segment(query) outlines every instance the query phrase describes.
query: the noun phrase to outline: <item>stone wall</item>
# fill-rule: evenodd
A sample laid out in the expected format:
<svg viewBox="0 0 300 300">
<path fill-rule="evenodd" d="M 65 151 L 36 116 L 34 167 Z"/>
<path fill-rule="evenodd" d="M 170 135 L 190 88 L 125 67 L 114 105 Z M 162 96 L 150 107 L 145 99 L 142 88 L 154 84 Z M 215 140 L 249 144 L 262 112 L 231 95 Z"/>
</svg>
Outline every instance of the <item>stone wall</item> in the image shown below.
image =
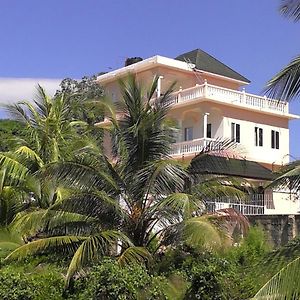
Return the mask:
<svg viewBox="0 0 300 300">
<path fill-rule="evenodd" d="M 300 215 L 256 215 L 254 216 L 248 216 L 249 222 L 250 220 L 251 225 L 257 225 L 261 227 L 265 231 L 267 238 L 271 245 L 275 247 L 282 246 L 295 237 L 300 233 Z"/>
</svg>

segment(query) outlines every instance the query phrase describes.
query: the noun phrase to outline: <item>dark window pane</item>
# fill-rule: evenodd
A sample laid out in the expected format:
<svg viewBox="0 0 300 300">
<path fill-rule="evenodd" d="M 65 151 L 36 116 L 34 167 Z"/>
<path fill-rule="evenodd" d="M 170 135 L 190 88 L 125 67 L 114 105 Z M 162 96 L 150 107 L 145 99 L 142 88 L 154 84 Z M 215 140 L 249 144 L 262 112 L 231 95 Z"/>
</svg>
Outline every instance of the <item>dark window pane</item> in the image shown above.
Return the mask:
<svg viewBox="0 0 300 300">
<path fill-rule="evenodd" d="M 263 129 L 261 128 L 259 128 L 259 146 L 263 146 Z"/>
<path fill-rule="evenodd" d="M 193 128 L 191 127 L 187 127 L 189 128 L 185 128 L 184 131 L 184 139 L 185 141 L 189 141 L 193 139 Z"/>
<path fill-rule="evenodd" d="M 231 140 L 234 141 L 235 141 L 235 123 L 231 123 Z"/>
<path fill-rule="evenodd" d="M 255 127 L 255 146 L 258 146 L 258 127 Z"/>
<path fill-rule="evenodd" d="M 238 143 L 240 143 L 240 125 L 238 124 L 236 124 L 236 137 L 235 141 Z"/>
<path fill-rule="evenodd" d="M 212 125 L 211 124 L 207 124 L 207 138 L 211 138 L 212 136 Z"/>
</svg>

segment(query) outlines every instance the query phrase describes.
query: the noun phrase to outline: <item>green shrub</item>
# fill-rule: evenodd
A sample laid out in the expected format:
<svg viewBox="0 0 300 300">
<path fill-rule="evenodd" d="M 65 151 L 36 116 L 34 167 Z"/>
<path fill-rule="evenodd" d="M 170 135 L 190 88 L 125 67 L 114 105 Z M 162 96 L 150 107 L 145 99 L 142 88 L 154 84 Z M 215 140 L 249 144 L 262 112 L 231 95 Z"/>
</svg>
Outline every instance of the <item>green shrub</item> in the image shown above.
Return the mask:
<svg viewBox="0 0 300 300">
<path fill-rule="evenodd" d="M 153 276 L 149 274 L 143 266 L 138 265 L 134 265 L 121 268 L 116 262 L 106 258 L 100 265 L 95 266 L 84 280 L 78 280 L 75 284 L 75 292 L 78 296 L 78 299 L 117 300 L 146 299 L 148 300 L 169 299 L 167 295 L 166 296 L 168 282 L 166 278 L 162 276 Z M 80 291 L 85 288 L 85 289 L 81 294 Z"/>
<path fill-rule="evenodd" d="M 241 244 L 235 247 L 230 251 L 229 255 L 238 262 L 237 263 L 243 266 L 251 266 L 259 261 L 262 257 L 268 253 L 271 249 L 270 245 L 266 241 L 265 232 L 259 227 L 251 227 L 246 237 L 242 240 Z"/>
<path fill-rule="evenodd" d="M 235 297 L 238 291 L 238 285 L 239 275 L 236 271 L 235 266 L 231 264 L 229 260 L 221 257 L 218 254 L 206 251 L 207 252 L 195 252 L 191 249 L 185 249 L 169 250 L 157 265 L 157 272 L 161 273 L 167 277 L 177 272 L 187 280 L 187 289 L 185 295 L 182 299 L 240 299 Z"/>
<path fill-rule="evenodd" d="M 63 278 L 58 269 L 52 266 L 42 265 L 32 266 L 34 265 L 24 265 L 12 264 L 7 266 L 3 266 L 0 270 L 0 299 L 6 300 L 42 300 L 46 299 L 51 300 L 57 300 L 62 299 L 62 294 L 64 282 Z"/>
</svg>

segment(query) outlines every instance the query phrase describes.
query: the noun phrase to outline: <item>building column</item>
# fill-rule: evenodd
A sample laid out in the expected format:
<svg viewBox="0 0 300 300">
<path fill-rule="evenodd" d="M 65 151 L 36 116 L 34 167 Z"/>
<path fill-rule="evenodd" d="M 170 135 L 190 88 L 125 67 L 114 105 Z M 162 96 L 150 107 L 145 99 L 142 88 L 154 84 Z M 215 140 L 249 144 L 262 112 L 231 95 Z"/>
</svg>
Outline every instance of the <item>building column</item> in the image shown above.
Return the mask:
<svg viewBox="0 0 300 300">
<path fill-rule="evenodd" d="M 184 134 L 183 129 L 184 131 L 183 126 L 183 119 L 181 118 L 177 120 L 178 124 L 179 130 L 178 135 L 178 137 L 177 135 L 178 141 L 176 142 L 180 142 L 179 143 L 184 141 Z"/>
<path fill-rule="evenodd" d="M 158 99 L 161 95 L 161 81 L 163 78 L 163 76 L 158 76 L 157 87 L 156 91 L 157 93 L 157 97 Z"/>
</svg>

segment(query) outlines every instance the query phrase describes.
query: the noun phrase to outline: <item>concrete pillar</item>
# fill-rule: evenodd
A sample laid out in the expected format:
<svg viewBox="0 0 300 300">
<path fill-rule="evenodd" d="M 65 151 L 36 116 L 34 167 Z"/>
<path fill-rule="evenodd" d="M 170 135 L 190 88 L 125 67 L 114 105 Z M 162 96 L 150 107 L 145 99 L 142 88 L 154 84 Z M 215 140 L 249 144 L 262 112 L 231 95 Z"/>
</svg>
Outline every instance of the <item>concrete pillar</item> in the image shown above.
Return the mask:
<svg viewBox="0 0 300 300">
<path fill-rule="evenodd" d="M 297 234 L 297 230 L 296 226 L 295 215 L 288 215 L 288 241 L 289 241 L 295 238 Z"/>
</svg>

